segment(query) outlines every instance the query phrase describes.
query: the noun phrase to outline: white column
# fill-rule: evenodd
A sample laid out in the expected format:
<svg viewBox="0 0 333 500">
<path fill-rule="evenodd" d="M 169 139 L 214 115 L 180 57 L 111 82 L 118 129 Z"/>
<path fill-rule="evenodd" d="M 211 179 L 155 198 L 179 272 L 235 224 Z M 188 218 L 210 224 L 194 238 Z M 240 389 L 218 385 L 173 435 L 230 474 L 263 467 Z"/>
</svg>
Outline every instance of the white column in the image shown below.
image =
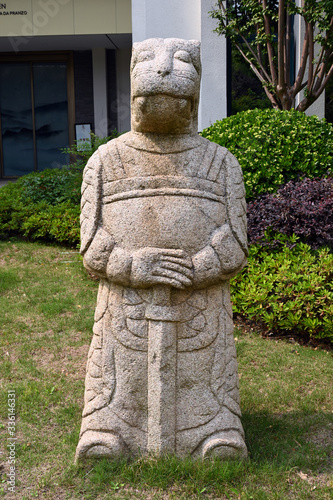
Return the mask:
<svg viewBox="0 0 333 500">
<path fill-rule="evenodd" d="M 201 0 L 138 0 L 132 0 L 132 26 L 133 42 L 141 41 L 148 38 L 160 37 L 161 38 L 173 38 L 171 37 L 190 39 L 200 39 L 200 8 Z"/>
<path fill-rule="evenodd" d="M 219 36 L 212 31 L 217 27 L 217 22 L 209 16 L 208 12 L 212 10 L 215 3 L 213 0 L 201 0 L 201 45 L 202 67 L 201 95 L 199 113 L 199 131 L 211 125 L 217 120 L 221 120 L 227 116 L 227 43 L 224 36 Z"/>
<path fill-rule="evenodd" d="M 218 119 L 222 119 L 227 116 L 227 95 L 226 64 L 227 51 L 225 39 L 213 32 L 217 22 L 210 18 L 208 12 L 214 9 L 215 0 L 170 0 L 132 0 L 132 20 L 133 42 L 141 41 L 153 37 L 160 37 L 164 38 L 175 37 L 187 39 L 196 39 L 201 41 L 202 64 L 203 68 L 201 94 L 199 113 L 199 131 L 210 125 Z"/>
<path fill-rule="evenodd" d="M 108 134 L 107 100 L 107 85 L 106 62 L 105 48 L 92 48 L 93 66 L 93 84 L 94 106 L 95 133 L 100 137 L 106 137 Z"/>
</svg>

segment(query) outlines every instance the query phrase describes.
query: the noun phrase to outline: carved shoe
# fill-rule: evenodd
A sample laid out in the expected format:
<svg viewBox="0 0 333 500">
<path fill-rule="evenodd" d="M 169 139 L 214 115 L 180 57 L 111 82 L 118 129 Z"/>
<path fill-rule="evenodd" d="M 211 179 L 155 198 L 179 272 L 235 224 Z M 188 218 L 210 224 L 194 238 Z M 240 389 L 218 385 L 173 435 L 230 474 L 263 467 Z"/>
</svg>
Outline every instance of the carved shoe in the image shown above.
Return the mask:
<svg viewBox="0 0 333 500">
<path fill-rule="evenodd" d="M 225 460 L 232 459 L 247 459 L 247 449 L 243 438 L 239 432 L 235 431 L 227 431 L 225 432 L 221 432 L 209 437 L 204 443 L 202 449 L 202 458 L 213 458 L 217 457 Z"/>
<path fill-rule="evenodd" d="M 105 457 L 116 458 L 126 453 L 126 446 L 119 436 L 111 433 L 88 430 L 80 438 L 76 451 L 75 462 L 83 461 L 85 458 L 100 457 Z"/>
</svg>

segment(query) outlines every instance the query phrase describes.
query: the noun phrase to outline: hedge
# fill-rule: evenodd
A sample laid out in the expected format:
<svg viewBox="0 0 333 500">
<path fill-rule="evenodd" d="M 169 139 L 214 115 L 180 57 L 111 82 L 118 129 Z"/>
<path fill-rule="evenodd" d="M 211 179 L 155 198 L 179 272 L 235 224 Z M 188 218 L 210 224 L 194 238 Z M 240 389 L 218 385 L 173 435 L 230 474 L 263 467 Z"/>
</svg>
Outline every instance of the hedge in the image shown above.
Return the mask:
<svg viewBox="0 0 333 500">
<path fill-rule="evenodd" d="M 79 204 L 80 195 L 79 194 L 82 175 L 64 170 L 45 170 L 44 172 L 30 174 L 21 178 L 16 183 L 9 183 L 0 189 L 0 235 L 6 236 L 19 234 L 33 240 L 37 238 L 69 245 L 77 245 L 80 239 L 79 222 L 80 209 Z"/>
<path fill-rule="evenodd" d="M 308 244 L 296 242 L 296 237 L 293 237 L 294 244 L 292 249 L 283 245 L 275 251 L 268 251 L 256 245 L 251 245 L 248 265 L 241 274 L 235 277 L 231 282 L 233 309 L 235 313 L 247 318 L 263 322 L 271 331 L 288 332 L 296 332 L 302 336 L 333 341 L 333 254 L 325 247 L 313 252 Z"/>
<path fill-rule="evenodd" d="M 242 112 L 217 122 L 202 132 L 202 136 L 227 148 L 236 156 L 243 170 L 247 199 L 251 200 L 262 194 L 276 192 L 279 187 L 291 180 L 301 179 L 306 177 L 311 179 L 328 175 L 333 169 L 333 128 L 331 124 L 314 116 L 308 116 L 303 113 L 295 111 L 282 111 L 270 109 L 260 110 L 256 109 Z"/>
</svg>

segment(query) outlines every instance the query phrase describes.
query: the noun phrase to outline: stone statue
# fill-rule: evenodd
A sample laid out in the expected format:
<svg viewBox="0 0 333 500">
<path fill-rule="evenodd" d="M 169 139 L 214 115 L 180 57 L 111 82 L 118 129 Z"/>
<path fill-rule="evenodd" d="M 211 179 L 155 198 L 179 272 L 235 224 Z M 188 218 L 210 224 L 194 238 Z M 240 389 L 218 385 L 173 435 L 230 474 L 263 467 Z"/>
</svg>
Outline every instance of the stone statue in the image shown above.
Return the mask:
<svg viewBox="0 0 333 500">
<path fill-rule="evenodd" d="M 151 452 L 156 454 L 173 453 L 179 456 L 237 458 L 245 458 L 247 453 L 240 417 L 238 378 L 229 287 L 229 280 L 246 265 L 246 210 L 242 174 L 238 161 L 225 149 L 197 135 L 197 121 L 201 67 L 199 41 L 155 38 L 134 44 L 131 66 L 132 130 L 98 149 L 85 167 L 82 191 L 81 250 L 86 268 L 100 277 L 93 338 L 88 357 L 83 418 L 76 459 L 94 456 L 115 456 Z"/>
</svg>

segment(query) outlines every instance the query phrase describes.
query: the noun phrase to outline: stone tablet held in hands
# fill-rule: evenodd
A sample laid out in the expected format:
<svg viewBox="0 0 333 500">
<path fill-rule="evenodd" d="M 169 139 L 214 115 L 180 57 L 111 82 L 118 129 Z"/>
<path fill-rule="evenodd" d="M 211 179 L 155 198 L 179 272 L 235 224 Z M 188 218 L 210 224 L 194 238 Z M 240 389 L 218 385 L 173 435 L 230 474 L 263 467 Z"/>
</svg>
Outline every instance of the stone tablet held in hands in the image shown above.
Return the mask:
<svg viewBox="0 0 333 500">
<path fill-rule="evenodd" d="M 247 254 L 245 194 L 241 169 L 236 159 L 226 149 L 198 136 L 197 122 L 201 67 L 199 41 L 155 38 L 134 44 L 131 66 L 131 131 L 100 147 L 86 165 L 82 187 L 81 250 L 86 268 L 100 277 L 93 338 L 88 357 L 83 418 L 76 459 L 95 456 L 116 456 L 151 452 L 157 454 L 171 453 L 179 456 L 237 458 L 245 458 L 247 453 L 240 416 L 238 378 L 229 287 L 229 280 L 244 268 Z"/>
</svg>

